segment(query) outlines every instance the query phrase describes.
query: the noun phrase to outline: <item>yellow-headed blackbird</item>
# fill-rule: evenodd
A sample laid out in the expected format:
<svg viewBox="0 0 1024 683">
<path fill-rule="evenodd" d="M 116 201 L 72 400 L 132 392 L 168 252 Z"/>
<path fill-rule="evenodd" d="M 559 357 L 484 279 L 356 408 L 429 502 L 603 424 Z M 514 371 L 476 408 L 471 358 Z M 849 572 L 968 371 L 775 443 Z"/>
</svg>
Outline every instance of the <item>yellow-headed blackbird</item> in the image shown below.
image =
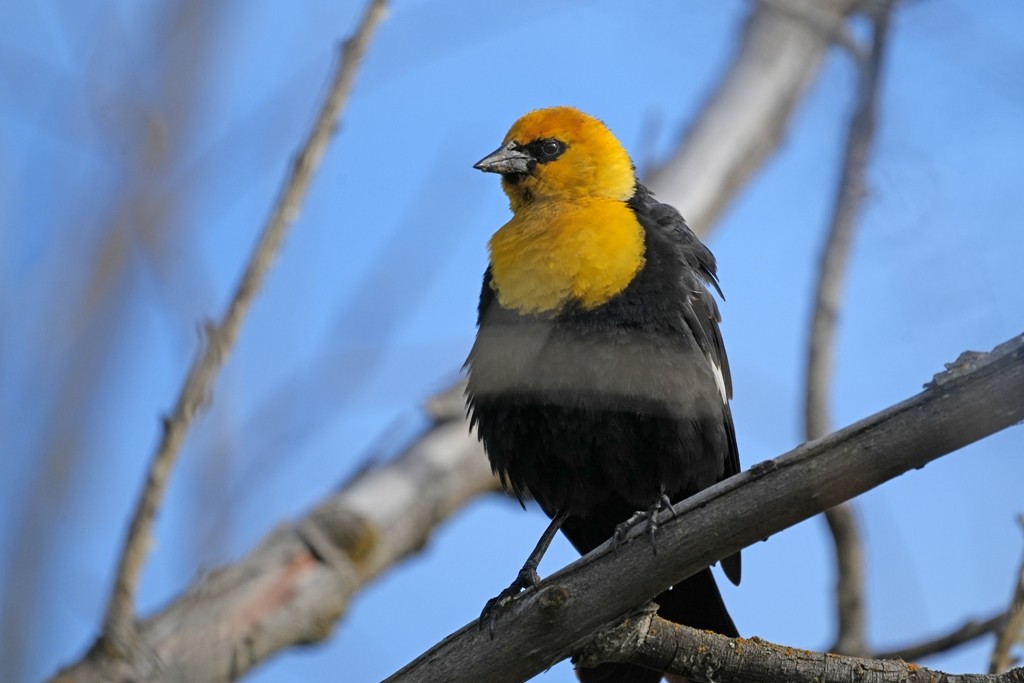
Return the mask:
<svg viewBox="0 0 1024 683">
<path fill-rule="evenodd" d="M 715 258 L 688 227 L 676 208 L 658 202 L 638 180 L 627 152 L 602 122 L 571 107 L 557 107 L 530 112 L 513 124 L 500 148 L 476 164 L 478 170 L 499 173 L 514 215 L 489 241 L 490 264 L 485 273 L 478 311 L 479 332 L 469 358 L 468 407 L 495 473 L 520 500 L 532 496 L 553 521 L 514 583 L 495 600 L 504 599 L 537 582 L 536 565 L 558 527 L 582 554 L 610 539 L 640 509 L 653 539 L 654 519 L 668 501 L 678 501 L 740 471 L 730 406 L 731 378 L 719 326 L 720 313 L 708 286 L 718 290 Z M 738 636 L 708 568 L 659 595 L 659 615 L 675 622 Z M 658 681 L 661 674 L 627 664 L 606 664 L 577 672 L 582 681 Z M 738 584 L 741 558 L 738 553 L 722 562 L 727 577 Z"/>
</svg>

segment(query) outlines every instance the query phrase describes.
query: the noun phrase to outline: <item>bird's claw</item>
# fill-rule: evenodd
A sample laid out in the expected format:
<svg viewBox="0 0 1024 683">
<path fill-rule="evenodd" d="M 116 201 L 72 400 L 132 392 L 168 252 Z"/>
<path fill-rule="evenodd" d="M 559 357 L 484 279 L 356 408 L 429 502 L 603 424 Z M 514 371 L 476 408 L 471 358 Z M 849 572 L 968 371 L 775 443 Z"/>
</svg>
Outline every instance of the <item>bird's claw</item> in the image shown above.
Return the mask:
<svg viewBox="0 0 1024 683">
<path fill-rule="evenodd" d="M 487 601 L 480 615 L 479 624 L 482 630 L 486 624 L 490 639 L 494 639 L 494 629 L 497 613 L 522 592 L 535 586 L 541 581 L 537 571 L 531 567 L 522 567 L 515 580 L 495 597 Z"/>
<path fill-rule="evenodd" d="M 657 554 L 656 532 L 659 527 L 658 516 L 663 510 L 668 509 L 674 519 L 677 515 L 669 498 L 663 490 L 654 504 L 646 510 L 640 510 L 633 513 L 630 518 L 616 526 L 613 538 L 613 547 L 616 551 L 625 541 L 629 531 L 643 521 L 648 521 L 647 534 L 653 553 Z"/>
</svg>

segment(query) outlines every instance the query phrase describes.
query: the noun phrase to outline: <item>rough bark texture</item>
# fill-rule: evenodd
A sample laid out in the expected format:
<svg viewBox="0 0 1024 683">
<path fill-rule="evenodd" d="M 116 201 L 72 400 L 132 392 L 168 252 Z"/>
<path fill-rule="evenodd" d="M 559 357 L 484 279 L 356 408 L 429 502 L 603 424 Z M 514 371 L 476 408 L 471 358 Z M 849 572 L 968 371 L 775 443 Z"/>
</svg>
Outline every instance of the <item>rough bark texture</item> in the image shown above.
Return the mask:
<svg viewBox="0 0 1024 683">
<path fill-rule="evenodd" d="M 587 663 L 595 664 L 608 658 L 623 659 L 652 668 L 684 676 L 693 683 L 763 683 L 770 680 L 791 683 L 820 683 L 856 681 L 860 683 L 987 683 L 1024 683 L 1024 669 L 1016 669 L 1001 675 L 949 674 L 897 660 L 878 660 L 816 652 L 782 646 L 758 639 L 730 639 L 712 632 L 693 629 L 658 618 L 651 610 L 629 617 L 617 626 L 599 635 L 586 648 Z"/>
</svg>

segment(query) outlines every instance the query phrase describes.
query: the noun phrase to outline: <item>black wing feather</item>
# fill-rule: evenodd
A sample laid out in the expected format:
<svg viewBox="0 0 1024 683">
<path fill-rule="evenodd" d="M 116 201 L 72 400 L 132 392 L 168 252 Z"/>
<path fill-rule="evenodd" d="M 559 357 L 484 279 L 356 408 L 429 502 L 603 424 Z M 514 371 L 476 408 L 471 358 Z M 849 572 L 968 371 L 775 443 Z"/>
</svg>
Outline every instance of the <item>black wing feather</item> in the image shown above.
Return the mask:
<svg viewBox="0 0 1024 683">
<path fill-rule="evenodd" d="M 674 242 L 680 259 L 685 266 L 683 277 L 684 290 L 691 292 L 683 307 L 684 319 L 700 349 L 720 371 L 726 391 L 726 398 L 731 399 L 733 390 L 731 372 L 720 329 L 721 316 L 717 303 L 706 285 L 710 286 L 724 299 L 717 276 L 717 265 L 713 254 L 693 233 L 678 210 L 669 205 L 658 202 L 647 188 L 638 184 L 636 194 L 630 203 L 646 230 L 659 230 Z M 728 451 L 725 455 L 722 479 L 740 473 L 738 450 L 731 410 L 727 401 L 723 401 L 722 418 L 727 438 Z M 722 561 L 724 571 L 733 583 L 739 584 L 741 572 L 740 554 L 736 553 Z"/>
</svg>

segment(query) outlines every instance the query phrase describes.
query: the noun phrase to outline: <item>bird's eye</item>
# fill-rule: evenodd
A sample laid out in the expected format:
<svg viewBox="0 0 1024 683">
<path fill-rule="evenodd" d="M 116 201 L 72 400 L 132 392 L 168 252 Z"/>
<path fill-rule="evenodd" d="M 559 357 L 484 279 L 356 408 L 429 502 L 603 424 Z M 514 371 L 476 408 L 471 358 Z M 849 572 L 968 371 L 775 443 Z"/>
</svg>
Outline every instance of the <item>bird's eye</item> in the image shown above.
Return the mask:
<svg viewBox="0 0 1024 683">
<path fill-rule="evenodd" d="M 539 163 L 546 163 L 558 158 L 566 150 L 566 144 L 558 139 L 552 138 L 538 139 L 526 146 L 529 151 Z"/>
<path fill-rule="evenodd" d="M 558 141 L 553 139 L 543 140 L 541 147 L 541 152 L 544 157 L 555 157 L 561 150 L 561 143 Z"/>
</svg>

